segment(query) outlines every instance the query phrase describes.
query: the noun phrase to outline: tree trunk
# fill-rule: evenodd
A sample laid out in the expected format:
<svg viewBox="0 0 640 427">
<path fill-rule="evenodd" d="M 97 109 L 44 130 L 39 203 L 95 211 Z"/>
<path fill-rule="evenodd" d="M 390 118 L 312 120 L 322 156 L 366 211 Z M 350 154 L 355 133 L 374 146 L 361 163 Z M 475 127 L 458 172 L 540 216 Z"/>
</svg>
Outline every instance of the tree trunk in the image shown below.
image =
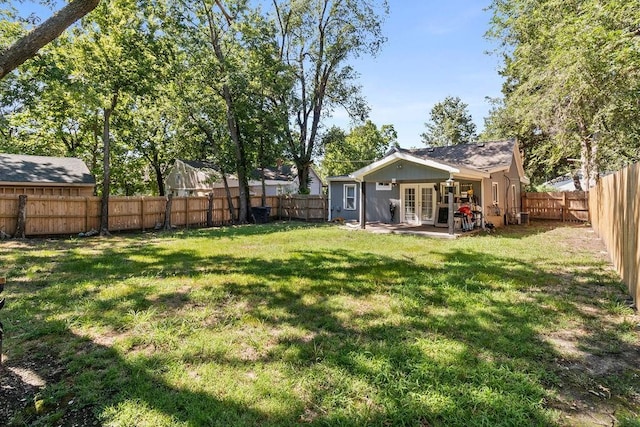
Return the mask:
<svg viewBox="0 0 640 427">
<path fill-rule="evenodd" d="M 225 84 L 223 87 L 223 93 L 227 108 L 227 123 L 231 139 L 234 143 L 235 147 L 236 167 L 236 172 L 238 180 L 239 196 L 239 206 L 238 223 L 245 223 L 249 221 L 249 214 L 250 206 L 248 181 L 246 171 L 246 158 L 244 142 L 241 138 L 238 123 L 234 113 L 234 104 L 229 87 Z"/>
<path fill-rule="evenodd" d="M 100 236 L 104 236 L 109 235 L 109 208 L 110 186 L 110 118 L 117 104 L 118 98 L 118 93 L 116 92 L 112 97 L 110 107 L 104 109 L 103 116 L 103 133 L 102 137 L 103 141 L 103 191 L 101 204 Z"/>
<path fill-rule="evenodd" d="M 580 173 L 576 172 L 572 174 L 573 181 L 574 185 L 576 191 L 583 191 L 582 184 L 580 177 Z"/>
<path fill-rule="evenodd" d="M 17 224 L 14 238 L 20 239 L 24 239 L 26 236 L 25 232 L 26 228 L 26 209 L 27 195 L 19 195 Z"/>
<path fill-rule="evenodd" d="M 261 206 L 264 207 L 266 206 L 266 192 L 265 171 L 265 167 L 263 164 L 261 167 L 261 188 L 262 192 L 261 201 Z"/>
<path fill-rule="evenodd" d="M 99 4 L 99 0 L 75 0 L 68 4 L 43 23 L 18 40 L 11 46 L 5 50 L 0 58 L 0 80 L 27 60 L 35 56 L 41 48 L 55 39 L 68 27 L 91 11 Z"/>
<path fill-rule="evenodd" d="M 297 166 L 298 168 L 299 191 L 297 191 L 301 194 L 310 194 L 309 183 L 309 178 L 310 162 L 305 162 Z"/>
<path fill-rule="evenodd" d="M 589 136 L 581 137 L 581 169 L 584 182 L 586 187 L 581 190 L 588 191 L 591 186 L 595 185 L 599 176 L 599 172 L 597 163 L 598 147 L 598 141 L 596 137 Z"/>
<path fill-rule="evenodd" d="M 260 139 L 259 151 L 258 156 L 260 160 L 261 180 L 261 188 L 262 192 L 261 199 L 261 206 L 264 207 L 266 206 L 266 193 L 265 170 L 265 165 L 264 160 L 265 162 L 264 149 L 264 139 L 261 134 Z"/>
<path fill-rule="evenodd" d="M 162 171 L 160 165 L 156 163 L 153 166 L 155 172 L 157 185 L 158 185 L 159 196 L 161 196 L 161 197 L 165 196 L 165 188 L 164 184 Z"/>
<path fill-rule="evenodd" d="M 171 218 L 172 204 L 173 194 L 169 194 L 167 198 L 167 200 L 165 208 L 165 219 L 163 229 L 166 230 L 171 230 Z"/>
<path fill-rule="evenodd" d="M 231 223 L 234 224 L 236 223 L 235 215 L 235 211 L 233 203 L 233 200 L 225 173 L 223 171 L 222 175 L 225 191 L 227 199 L 228 207 L 230 214 Z"/>
<path fill-rule="evenodd" d="M 213 214 L 214 198 L 214 194 L 209 192 L 208 197 L 207 220 L 207 227 L 213 227 Z"/>
<path fill-rule="evenodd" d="M 227 83 L 223 83 L 222 88 L 222 96 L 225 102 L 227 124 L 231 140 L 235 146 L 236 168 L 239 190 L 239 211 L 238 220 L 241 224 L 249 221 L 250 203 L 247 175 L 247 163 L 244 142 L 241 135 L 235 111 L 235 102 L 230 88 Z M 209 17 L 211 32 L 210 36 L 215 55 L 220 63 L 220 68 L 223 76 L 227 73 L 225 66 L 226 56 L 220 45 L 219 30 L 211 17 Z M 221 3 L 217 2 L 218 6 L 228 18 Z"/>
</svg>

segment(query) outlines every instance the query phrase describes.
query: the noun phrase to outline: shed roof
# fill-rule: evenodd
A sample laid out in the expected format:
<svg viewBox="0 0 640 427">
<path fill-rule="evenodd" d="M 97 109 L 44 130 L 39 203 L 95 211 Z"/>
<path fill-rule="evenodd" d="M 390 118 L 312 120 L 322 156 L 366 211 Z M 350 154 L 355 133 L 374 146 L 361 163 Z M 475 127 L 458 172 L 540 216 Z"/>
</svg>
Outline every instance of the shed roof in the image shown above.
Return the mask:
<svg viewBox="0 0 640 427">
<path fill-rule="evenodd" d="M 5 154 L 0 154 L 0 182 L 10 183 L 51 184 L 70 184 L 95 185 L 95 180 L 86 165 L 81 159 L 75 158 Z"/>
</svg>

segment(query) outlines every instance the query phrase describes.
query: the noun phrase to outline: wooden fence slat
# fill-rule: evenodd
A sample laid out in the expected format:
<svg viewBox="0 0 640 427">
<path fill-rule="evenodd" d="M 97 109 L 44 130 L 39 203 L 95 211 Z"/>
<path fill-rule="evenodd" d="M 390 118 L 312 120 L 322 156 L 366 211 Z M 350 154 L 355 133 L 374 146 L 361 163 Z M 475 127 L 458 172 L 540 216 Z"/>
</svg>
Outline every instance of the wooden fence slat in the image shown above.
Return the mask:
<svg viewBox="0 0 640 427">
<path fill-rule="evenodd" d="M 623 282 L 627 285 L 629 293 L 633 298 L 636 309 L 640 307 L 640 202 L 638 194 L 640 183 L 640 164 L 635 164 L 621 170 L 614 174 L 603 177 L 589 196 L 590 214 L 593 228 L 597 235 L 602 239 Z"/>
<path fill-rule="evenodd" d="M 589 211 L 588 192 L 543 192 L 541 193 L 524 193 L 522 197 L 522 211 L 529 213 L 530 219 L 537 219 L 579 222 L 585 222 L 589 220 L 590 216 Z"/>
<path fill-rule="evenodd" d="M 71 235 L 98 229 L 100 221 L 100 197 L 28 195 L 27 202 L 26 236 L 51 235 Z M 165 221 L 166 197 L 109 197 L 109 226 L 111 231 L 142 230 L 162 227 Z M 226 225 L 233 222 L 229 212 L 226 196 L 213 197 L 211 204 L 208 196 L 183 198 L 175 197 L 172 204 L 171 225 L 178 227 L 205 226 L 209 223 L 208 216 L 211 209 L 211 224 L 215 226 Z M 282 219 L 285 215 L 290 219 L 314 221 L 327 219 L 326 204 L 326 196 L 286 195 L 284 196 L 266 196 L 266 205 L 271 207 L 270 217 Z M 15 234 L 18 215 L 18 194 L 0 194 L 0 230 L 9 235 Z M 236 217 L 238 212 L 239 200 L 237 196 L 232 200 Z M 261 205 L 261 197 L 251 198 L 252 207 Z"/>
</svg>

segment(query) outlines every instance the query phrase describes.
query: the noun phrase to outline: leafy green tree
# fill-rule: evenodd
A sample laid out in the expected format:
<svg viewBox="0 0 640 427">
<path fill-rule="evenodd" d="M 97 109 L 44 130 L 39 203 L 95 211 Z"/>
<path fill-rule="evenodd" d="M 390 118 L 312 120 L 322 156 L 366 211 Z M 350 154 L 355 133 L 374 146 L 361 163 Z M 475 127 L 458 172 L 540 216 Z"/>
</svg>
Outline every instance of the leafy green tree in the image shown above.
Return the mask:
<svg viewBox="0 0 640 427">
<path fill-rule="evenodd" d="M 357 74 L 348 61 L 360 55 L 376 55 L 385 40 L 382 34 L 382 16 L 388 13 L 387 1 L 357 0 L 312 0 L 308 1 L 288 0 L 274 0 L 274 12 L 278 30 L 279 52 L 282 61 L 292 70 L 295 77 L 293 90 L 280 94 L 278 101 L 287 111 L 290 119 L 286 129 L 286 141 L 291 155 L 298 169 L 299 187 L 303 193 L 308 187 L 309 170 L 319 142 L 319 134 L 323 117 L 330 115 L 335 108 L 344 107 L 356 119 L 365 120 L 368 110 L 355 81 Z"/>
<path fill-rule="evenodd" d="M 564 145 L 555 144 L 549 135 L 532 123 L 518 120 L 505 106 L 503 97 L 489 100 L 492 104 L 489 116 L 485 118 L 485 129 L 479 137 L 480 141 L 488 141 L 502 139 L 517 139 L 522 155 L 526 174 L 530 179 L 533 187 L 561 175 L 570 173 L 578 176 L 574 165 L 566 159 L 571 158 L 575 147 Z"/>
<path fill-rule="evenodd" d="M 640 90 L 640 76 L 637 71 L 640 67 L 640 36 L 638 31 L 640 20 L 640 5 L 636 2 L 621 2 L 617 0 L 494 0 L 491 7 L 493 14 L 492 26 L 488 35 L 499 40 L 504 48 L 499 52 L 506 58 L 502 73 L 507 78 L 503 92 L 505 97 L 505 112 L 521 129 L 534 128 L 538 133 L 548 135 L 551 143 L 556 146 L 555 152 L 567 152 L 572 157 L 579 157 L 582 172 L 592 183 L 596 181 L 600 170 L 616 168 L 619 164 L 638 160 L 638 136 L 640 113 L 637 103 L 637 94 Z"/>
<path fill-rule="evenodd" d="M 240 196 L 239 219 L 242 223 L 250 219 L 248 177 L 255 164 L 261 145 L 264 153 L 272 138 L 271 130 L 277 127 L 267 123 L 267 117 L 286 117 L 273 100 L 282 92 L 288 92 L 290 86 L 285 68 L 279 59 L 273 25 L 246 1 L 204 1 L 176 0 L 169 3 L 170 7 L 166 13 L 167 29 L 178 42 L 181 54 L 188 65 L 187 78 L 180 87 L 188 96 L 187 112 L 192 117 L 211 147 L 221 154 L 214 154 L 225 173 L 231 165 L 238 179 Z M 218 120 L 222 117 L 227 134 L 220 138 L 213 133 L 220 128 L 206 123 L 205 117 Z M 202 92 L 194 94 L 192 88 Z M 228 156 L 229 152 L 233 154 L 232 160 Z"/>
<path fill-rule="evenodd" d="M 392 146 L 397 145 L 397 135 L 392 125 L 383 125 L 380 130 L 372 121 L 368 121 L 363 125 L 354 128 L 346 135 L 340 128 L 332 127 L 325 135 L 322 142 L 324 149 L 324 156 L 321 163 L 321 169 L 324 176 L 345 175 L 355 171 L 372 162 L 380 159 Z"/>
<path fill-rule="evenodd" d="M 430 112 L 430 121 L 425 123 L 427 130 L 421 136 L 424 143 L 431 146 L 443 146 L 454 145 L 471 142 L 476 138 L 476 127 L 468 110 L 468 105 L 463 102 L 459 97 L 452 97 L 448 96 L 442 101 L 434 105 Z"/>
<path fill-rule="evenodd" d="M 73 65 L 72 77 L 84 84 L 85 101 L 89 103 L 90 109 L 101 111 L 103 160 L 102 199 L 100 233 L 105 235 L 108 231 L 108 203 L 111 187 L 111 143 L 117 141 L 111 130 L 112 119 L 118 107 L 131 107 L 136 97 L 153 91 L 156 84 L 162 81 L 162 66 L 160 52 L 163 47 L 158 41 L 159 33 L 157 25 L 154 21 L 147 19 L 149 10 L 144 8 L 134 0 L 112 0 L 102 2 L 96 10 L 73 31 L 73 42 L 65 52 L 67 61 Z M 130 155 L 123 159 L 128 160 Z"/>
</svg>

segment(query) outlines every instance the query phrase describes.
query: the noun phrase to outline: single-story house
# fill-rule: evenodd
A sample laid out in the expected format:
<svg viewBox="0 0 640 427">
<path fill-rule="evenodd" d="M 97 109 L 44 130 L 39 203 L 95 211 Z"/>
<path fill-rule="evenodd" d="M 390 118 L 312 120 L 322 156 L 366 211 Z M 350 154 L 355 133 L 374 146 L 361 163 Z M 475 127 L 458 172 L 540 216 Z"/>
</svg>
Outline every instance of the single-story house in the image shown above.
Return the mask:
<svg viewBox="0 0 640 427">
<path fill-rule="evenodd" d="M 499 141 L 415 149 L 393 148 L 383 158 L 347 175 L 328 178 L 329 186 L 328 214 L 329 220 L 338 219 L 358 221 L 362 227 L 368 222 L 399 223 L 414 225 L 430 225 L 447 227 L 449 214 L 448 188 L 453 188 L 454 213 L 464 206 L 473 213 L 473 219 L 480 227 L 489 221 L 495 226 L 504 225 L 505 221 L 514 221 L 521 210 L 521 191 L 529 181 L 524 172 L 520 150 L 515 140 Z"/>
<path fill-rule="evenodd" d="M 177 159 L 168 174 L 165 181 L 167 192 L 176 196 L 205 196 L 212 192 L 217 196 L 222 196 L 226 194 L 221 174 L 216 166 L 208 162 L 181 160 Z M 296 166 L 282 164 L 274 167 L 265 168 L 265 196 L 273 196 L 297 193 L 299 189 Z M 262 196 L 262 184 L 261 180 L 262 172 L 259 168 L 251 172 L 249 183 L 250 194 L 254 196 Z M 315 195 L 322 194 L 322 181 L 315 171 L 311 167 L 310 172 L 310 194 Z M 228 175 L 227 180 L 232 196 L 238 196 L 238 178 L 234 175 Z"/>
<path fill-rule="evenodd" d="M 5 154 L 0 154 L 0 194 L 80 196 L 93 196 L 96 183 L 87 166 L 81 159 L 75 158 Z"/>
</svg>

